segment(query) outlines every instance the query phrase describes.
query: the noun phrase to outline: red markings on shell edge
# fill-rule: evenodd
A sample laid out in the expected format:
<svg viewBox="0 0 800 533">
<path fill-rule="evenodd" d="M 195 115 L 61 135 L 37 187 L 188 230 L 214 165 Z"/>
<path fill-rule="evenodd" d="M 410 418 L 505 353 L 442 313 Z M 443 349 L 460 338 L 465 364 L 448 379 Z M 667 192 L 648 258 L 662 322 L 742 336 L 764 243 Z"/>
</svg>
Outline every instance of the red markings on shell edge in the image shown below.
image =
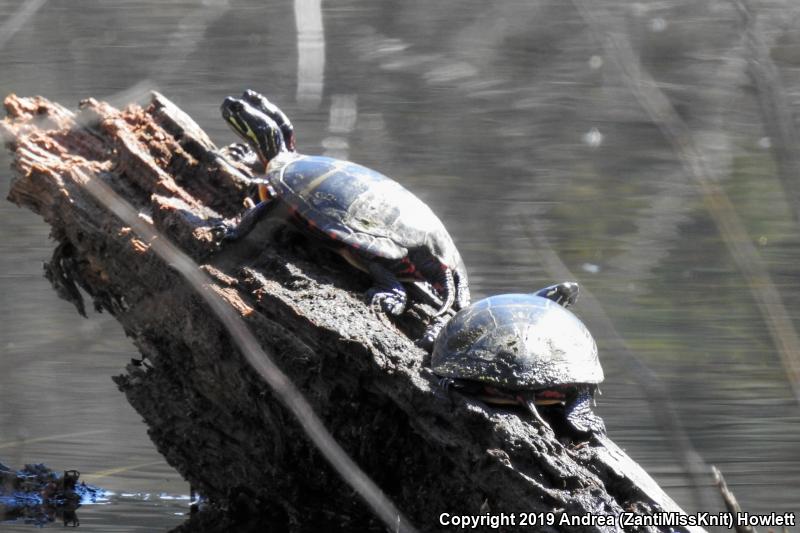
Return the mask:
<svg viewBox="0 0 800 533">
<path fill-rule="evenodd" d="M 536 398 L 547 399 L 563 399 L 567 396 L 563 391 L 555 389 L 546 389 L 540 390 L 535 392 Z"/>
</svg>

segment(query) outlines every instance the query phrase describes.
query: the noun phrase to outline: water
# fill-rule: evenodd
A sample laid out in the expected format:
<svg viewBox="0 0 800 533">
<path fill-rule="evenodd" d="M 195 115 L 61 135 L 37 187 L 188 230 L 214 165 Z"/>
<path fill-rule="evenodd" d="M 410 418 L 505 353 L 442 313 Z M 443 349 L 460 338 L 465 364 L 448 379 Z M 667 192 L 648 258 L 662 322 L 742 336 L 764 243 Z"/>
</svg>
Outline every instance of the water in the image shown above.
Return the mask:
<svg viewBox="0 0 800 533">
<path fill-rule="evenodd" d="M 753 244 L 794 328 L 800 328 L 798 277 L 800 245 L 748 77 L 737 17 L 728 2 L 596 2 L 629 40 L 645 68 L 692 131 L 692 138 L 747 232 L 744 236 L 721 233 L 697 183 L 681 166 L 672 147 L 626 84 L 619 66 L 571 4 L 555 1 L 376 3 L 363 0 L 278 2 L 230 1 L 21 2 L 0 0 L 0 93 L 41 94 L 71 107 L 90 95 L 126 104 L 156 87 L 192 115 L 220 146 L 235 140 L 217 114 L 222 97 L 253 87 L 279 103 L 296 124 L 299 150 L 348 158 L 395 177 L 432 206 L 452 232 L 468 267 L 474 297 L 539 288 L 570 274 L 593 296 L 575 307 L 597 338 L 607 378 L 598 406 L 611 434 L 686 510 L 718 512 L 723 508 L 704 471 L 699 490 L 692 488 L 675 447 L 676 434 L 707 464 L 719 465 L 745 510 L 756 513 L 800 510 L 800 412 L 768 325 L 774 322 L 757 304 L 751 286 L 764 289 L 730 248 L 737 238 Z M 119 495 L 108 505 L 80 508 L 81 528 L 121 532 L 167 530 L 180 522 L 187 502 L 135 495 L 188 495 L 188 487 L 155 451 L 140 420 L 110 380 L 136 353 L 112 318 L 92 313 L 86 321 L 52 291 L 40 268 L 53 250 L 46 225 L 31 213 L 0 202 L 0 458 L 6 465 L 43 461 L 55 468 L 72 468 Z M 792 109 L 799 108 L 800 38 L 790 22 L 800 16 L 800 6 L 772 1 L 761 5 L 759 27 L 778 65 Z M 652 392 L 662 388 L 670 404 L 653 403 Z M 4 171 L 1 192 L 7 194 L 9 173 Z M 30 527 L 2 524 L 0 528 L 23 531 Z M 667 425 L 672 409 L 680 426 Z"/>
</svg>

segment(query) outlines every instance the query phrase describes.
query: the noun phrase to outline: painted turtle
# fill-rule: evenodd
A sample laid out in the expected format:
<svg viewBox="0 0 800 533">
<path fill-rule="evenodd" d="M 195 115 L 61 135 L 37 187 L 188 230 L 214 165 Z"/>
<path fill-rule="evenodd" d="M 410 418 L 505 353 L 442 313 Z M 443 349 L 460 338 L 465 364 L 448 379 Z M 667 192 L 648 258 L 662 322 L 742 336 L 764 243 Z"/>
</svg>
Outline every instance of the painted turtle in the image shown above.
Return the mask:
<svg viewBox="0 0 800 533">
<path fill-rule="evenodd" d="M 237 225 L 224 227 L 224 239 L 238 239 L 247 234 L 259 220 L 279 206 L 284 207 L 291 223 L 316 241 L 340 253 L 349 263 L 371 275 L 376 285 L 366 294 L 372 306 L 392 315 L 399 315 L 406 308 L 407 296 L 401 281 L 429 282 L 443 299 L 436 316 L 444 314 L 448 309 L 465 307 L 469 302 L 467 273 L 459 253 L 444 226 L 428 206 L 394 180 L 360 165 L 327 157 L 300 155 L 293 151 L 294 131 L 286 115 L 264 97 L 253 91 L 246 91 L 242 98 L 227 97 L 221 107 L 222 116 L 238 135 L 250 145 L 266 168 L 266 175 L 259 190 L 261 202 L 244 214 Z"/>
<path fill-rule="evenodd" d="M 577 300 L 579 288 L 576 283 L 567 282 L 542 289 L 534 294 L 504 294 L 483 299 L 459 311 L 439 334 L 435 342 L 431 362 L 432 370 L 443 379 L 443 385 L 473 395 L 491 404 L 518 404 L 527 408 L 537 419 L 546 424 L 537 411 L 536 405 L 563 405 L 567 424 L 578 433 L 605 433 L 604 423 L 590 408 L 594 393 L 604 376 L 598 357 L 596 344 L 588 330 L 580 320 L 566 308 Z"/>
</svg>

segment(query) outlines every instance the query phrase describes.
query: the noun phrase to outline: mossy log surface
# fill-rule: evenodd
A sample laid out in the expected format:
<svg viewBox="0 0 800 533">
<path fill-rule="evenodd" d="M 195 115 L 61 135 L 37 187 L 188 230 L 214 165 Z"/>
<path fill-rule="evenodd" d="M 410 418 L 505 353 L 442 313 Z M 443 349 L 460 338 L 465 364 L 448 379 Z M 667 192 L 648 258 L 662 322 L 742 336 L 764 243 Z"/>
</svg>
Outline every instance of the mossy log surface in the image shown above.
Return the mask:
<svg viewBox="0 0 800 533">
<path fill-rule="evenodd" d="M 545 531 L 666 531 L 670 528 L 558 525 L 561 516 L 680 511 L 643 471 L 606 437 L 584 443 L 562 442 L 521 414 L 493 408 L 457 393 L 445 394 L 427 364 L 430 357 L 413 342 L 422 332 L 434 308 L 417 302 L 393 326 L 377 319 L 362 299 L 370 281 L 336 256 L 289 238 L 275 243 L 262 228 L 241 242 L 219 249 L 211 227 L 239 215 L 251 175 L 228 158 L 187 115 L 161 95 L 153 94 L 148 104 L 119 110 L 93 99 L 83 101 L 76 113 L 43 98 L 6 97 L 7 116 L 0 126 L 15 155 L 9 200 L 39 213 L 51 227 L 56 250 L 44 270 L 58 293 L 84 314 L 84 293 L 96 308 L 113 314 L 141 353 L 114 380 L 148 425 L 150 437 L 169 463 L 212 504 L 183 527 L 187 530 L 383 531 L 383 526 L 309 442 L 299 425 L 237 351 L 222 324 L 182 277 L 82 187 L 87 175 L 107 183 L 160 232 L 197 261 L 208 275 L 208 288 L 225 298 L 306 396 L 338 441 L 420 531 L 440 530 L 440 513 L 483 515 L 535 513 L 555 513 L 556 525 L 518 529 Z"/>
</svg>

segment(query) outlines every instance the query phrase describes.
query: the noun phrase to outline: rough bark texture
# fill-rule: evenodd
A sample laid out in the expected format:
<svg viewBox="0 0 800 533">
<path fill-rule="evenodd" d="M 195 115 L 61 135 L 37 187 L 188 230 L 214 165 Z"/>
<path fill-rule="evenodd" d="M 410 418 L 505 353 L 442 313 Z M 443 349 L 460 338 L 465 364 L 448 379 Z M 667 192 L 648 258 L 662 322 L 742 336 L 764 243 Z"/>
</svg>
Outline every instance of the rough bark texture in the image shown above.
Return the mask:
<svg viewBox="0 0 800 533">
<path fill-rule="evenodd" d="M 89 294 L 96 309 L 113 313 L 142 354 L 114 380 L 148 425 L 151 438 L 165 458 L 214 505 L 193 519 L 185 529 L 245 530 L 255 523 L 260 530 L 380 530 L 384 529 L 307 440 L 301 428 L 239 354 L 219 322 L 189 286 L 142 241 L 84 190 L 78 167 L 109 184 L 160 231 L 201 264 L 210 277 L 208 285 L 236 309 L 279 365 L 300 387 L 341 444 L 421 531 L 438 530 L 440 513 L 465 514 L 518 513 L 554 512 L 557 522 L 562 515 L 609 514 L 679 510 L 635 463 L 606 438 L 594 438 L 588 444 L 562 443 L 518 413 L 499 410 L 453 392 L 449 397 L 437 387 L 437 378 L 427 366 L 428 356 L 414 345 L 432 308 L 418 302 L 392 328 L 376 319 L 361 298 L 370 281 L 335 256 L 294 241 L 271 243 L 260 229 L 243 242 L 217 250 L 210 227 L 240 212 L 247 185 L 246 171 L 224 157 L 197 125 L 164 97 L 156 94 L 145 110 L 134 106 L 121 111 L 91 99 L 83 102 L 77 115 L 44 99 L 9 96 L 5 102 L 8 115 L 2 125 L 16 153 L 10 200 L 44 216 L 58 244 L 46 272 L 59 294 L 84 311 L 80 287 Z M 618 526 L 556 526 L 521 529 L 547 531 L 618 531 Z"/>
</svg>

